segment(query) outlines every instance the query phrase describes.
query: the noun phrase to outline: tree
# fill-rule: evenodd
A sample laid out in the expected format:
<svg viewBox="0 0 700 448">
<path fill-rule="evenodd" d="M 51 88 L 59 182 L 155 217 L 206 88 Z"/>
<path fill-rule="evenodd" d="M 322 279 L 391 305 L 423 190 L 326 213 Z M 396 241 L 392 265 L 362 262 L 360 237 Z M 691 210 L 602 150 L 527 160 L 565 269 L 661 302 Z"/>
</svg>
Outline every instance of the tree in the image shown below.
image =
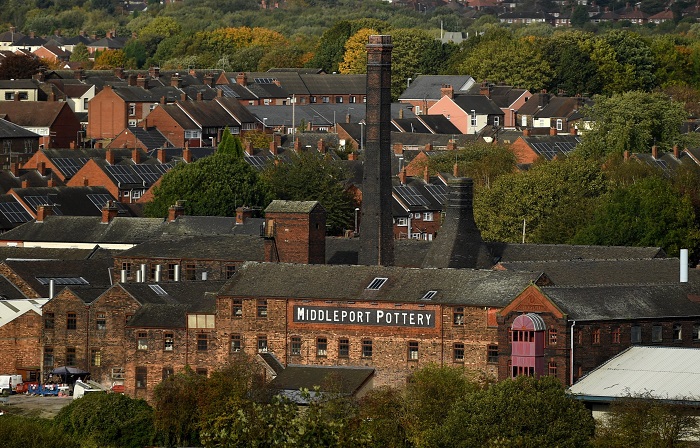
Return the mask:
<svg viewBox="0 0 700 448">
<path fill-rule="evenodd" d="M 0 79 L 27 79 L 32 78 L 33 75 L 46 68 L 46 67 L 39 59 L 27 56 L 12 53 L 6 56 L 0 65 Z"/>
<path fill-rule="evenodd" d="M 593 120 L 593 128 L 582 135 L 579 150 L 588 157 L 600 157 L 609 154 L 621 154 L 626 150 L 632 153 L 650 152 L 653 144 L 665 150 L 671 147 L 680 133 L 680 126 L 688 116 L 683 104 L 672 100 L 662 93 L 650 93 L 639 91 L 633 91 L 606 97 L 596 96 L 594 106 L 584 109 L 583 115 Z"/>
<path fill-rule="evenodd" d="M 3 448 L 74 448 L 76 445 L 76 440 L 58 428 L 52 421 L 41 418 L 35 418 L 21 417 L 6 413 L 2 418 L 0 422 L 0 438 Z"/>
<path fill-rule="evenodd" d="M 539 446 L 578 447 L 589 446 L 593 435 L 595 425 L 591 414 L 582 403 L 567 394 L 561 383 L 554 377 L 535 378 L 521 376 L 511 380 L 507 380 L 494 384 L 487 388 L 470 393 L 450 407 L 448 415 L 442 423 L 429 432 L 424 446 L 441 447 L 457 447 L 512 446 L 531 447 Z"/>
<path fill-rule="evenodd" d="M 70 62 L 88 62 L 90 59 L 90 55 L 86 45 L 81 42 L 76 45 L 75 46 L 73 51 L 70 57 Z"/>
<path fill-rule="evenodd" d="M 539 91 L 549 84 L 552 74 L 552 70 L 541 52 L 541 43 L 536 38 L 528 38 L 516 39 L 502 36 L 492 40 L 483 40 L 469 53 L 459 67 L 459 73 L 468 74 L 478 80 L 488 80 L 496 82 L 505 82 L 506 84 L 535 91 Z"/>
<path fill-rule="evenodd" d="M 556 34 L 545 42 L 543 52 L 553 70 L 553 76 L 548 87 L 551 91 L 562 91 L 567 95 L 572 96 L 578 94 L 591 94 L 598 93 L 602 90 L 603 82 L 599 74 L 597 65 L 590 57 L 591 40 L 595 37 L 591 34 L 577 31 Z"/>
<path fill-rule="evenodd" d="M 416 74 L 439 74 L 449 57 L 446 51 L 452 47 L 440 43 L 433 35 L 424 30 L 403 28 L 392 30 L 391 34 L 394 47 L 392 51 L 392 85 L 391 90 L 393 99 L 397 99 L 406 87 L 406 79 L 415 78 Z"/>
<path fill-rule="evenodd" d="M 516 159 L 514 155 L 505 145 L 481 143 L 468 143 L 465 147 L 453 152 L 445 152 L 429 158 L 429 169 L 430 173 L 439 172 L 452 172 L 455 162 L 458 166 L 458 172 L 460 176 L 472 178 L 477 186 L 488 186 L 502 175 L 513 173 L 516 166 Z"/>
<path fill-rule="evenodd" d="M 227 126 L 222 133 L 222 138 L 217 148 L 217 154 L 226 154 L 231 155 L 240 160 L 244 155 L 244 150 L 240 138 L 231 134 Z"/>
<path fill-rule="evenodd" d="M 215 153 L 214 155 L 200 159 L 190 164 L 179 164 L 163 176 L 160 185 L 154 188 L 154 200 L 146 204 L 143 212 L 149 217 L 165 217 L 169 208 L 178 200 L 185 200 L 185 210 L 187 214 L 205 216 L 234 216 L 236 208 L 243 205 L 254 206 L 265 206 L 270 200 L 269 190 L 252 167 L 243 159 L 227 153 Z"/>
<path fill-rule="evenodd" d="M 154 426 L 161 440 L 168 446 L 194 446 L 199 444 L 201 412 L 199 406 L 200 402 L 199 398 L 204 386 L 207 377 L 195 374 L 188 366 L 184 372 L 175 374 L 158 384 L 154 390 Z"/>
<path fill-rule="evenodd" d="M 124 50 L 105 50 L 95 57 L 94 68 L 97 69 L 108 69 L 115 68 L 119 67 L 126 68 L 130 67 L 127 57 Z"/>
<path fill-rule="evenodd" d="M 367 55 L 366 46 L 370 35 L 378 34 L 375 30 L 367 28 L 359 30 L 348 39 L 345 44 L 345 48 L 343 60 L 339 65 L 339 72 L 345 74 L 361 74 L 367 72 Z"/>
<path fill-rule="evenodd" d="M 657 177 L 649 177 L 640 179 L 632 185 L 613 191 L 605 201 L 596 209 L 590 224 L 579 230 L 573 240 L 573 244 L 624 246 L 662 247 L 669 255 L 676 256 L 681 248 L 694 249 L 700 240 L 698 230 L 695 224 L 695 214 L 689 198 L 680 196 L 672 187 L 668 181 Z"/>
<path fill-rule="evenodd" d="M 269 166 L 264 170 L 263 175 L 277 199 L 301 201 L 316 200 L 323 206 L 327 214 L 327 226 L 331 234 L 337 234 L 350 227 L 352 220 L 355 206 L 353 197 L 346 189 L 346 185 L 349 175 L 341 165 L 329 158 L 310 152 L 304 152 L 298 155 L 293 155 L 288 163 L 281 163 Z"/>
<path fill-rule="evenodd" d="M 54 419 L 54 424 L 66 433 L 83 442 L 83 446 L 130 447 L 136 448 L 151 445 L 154 437 L 153 410 L 144 400 L 131 398 L 122 394 L 106 393 L 97 393 L 86 395 L 60 410 Z"/>
<path fill-rule="evenodd" d="M 570 21 L 572 26 L 575 27 L 580 28 L 590 21 L 590 17 L 588 11 L 586 7 L 582 5 L 577 5 L 574 9 L 572 13 Z"/>
<path fill-rule="evenodd" d="M 315 54 L 309 65 L 313 67 L 320 67 L 328 73 L 336 72 L 340 71 L 339 64 L 343 61 L 346 50 L 346 41 L 358 31 L 363 28 L 374 29 L 382 32 L 389 28 L 387 23 L 376 19 L 360 19 L 352 21 L 343 20 L 336 22 L 333 26 L 325 31 L 321 37 L 316 48 Z"/>
<path fill-rule="evenodd" d="M 371 436 L 371 442 L 367 447 L 376 448 L 390 447 L 395 448 L 410 448 L 414 445 L 409 441 L 406 424 L 407 411 L 405 405 L 403 391 L 393 387 L 382 387 L 373 389 L 359 401 L 359 417 L 361 424 L 361 431 Z"/>
<path fill-rule="evenodd" d="M 615 401 L 611 404 L 609 412 L 598 426 L 595 441 L 595 447 L 643 448 L 662 447 L 678 447 L 685 446 L 684 441 L 697 438 L 700 427 L 689 406 L 681 404 L 665 403 L 647 396 L 629 397 Z"/>
<path fill-rule="evenodd" d="M 656 84 L 656 78 L 655 74 L 656 70 L 654 57 L 649 46 L 640 36 L 635 33 L 623 30 L 613 30 L 603 35 L 601 39 L 613 49 L 613 54 L 617 62 L 621 65 L 624 74 L 621 79 L 615 81 L 618 83 L 616 92 L 635 90 L 639 90 L 650 91 Z"/>
<path fill-rule="evenodd" d="M 584 203 L 590 198 L 596 198 L 607 192 L 605 179 L 597 162 L 585 160 L 573 156 L 566 159 L 534 164 L 529 171 L 509 174 L 500 176 L 490 187 L 477 190 L 474 203 L 475 219 L 481 230 L 484 239 L 493 241 L 518 242 L 522 240 L 523 221 L 526 222 L 527 242 L 549 243 L 548 235 L 537 232 L 539 227 L 550 220 L 563 219 L 558 213 L 558 206 L 566 208 L 566 204 Z"/>
</svg>

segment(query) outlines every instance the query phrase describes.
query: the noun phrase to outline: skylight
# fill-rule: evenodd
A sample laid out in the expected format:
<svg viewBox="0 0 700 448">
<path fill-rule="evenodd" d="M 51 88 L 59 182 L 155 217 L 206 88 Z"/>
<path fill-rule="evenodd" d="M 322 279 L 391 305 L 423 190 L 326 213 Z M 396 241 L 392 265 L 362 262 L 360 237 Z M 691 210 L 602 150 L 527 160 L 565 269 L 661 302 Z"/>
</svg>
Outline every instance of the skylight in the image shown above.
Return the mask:
<svg viewBox="0 0 700 448">
<path fill-rule="evenodd" d="M 376 277 L 378 278 L 373 279 L 367 287 L 366 289 L 373 290 L 379 290 L 388 279 L 386 278 Z"/>
</svg>

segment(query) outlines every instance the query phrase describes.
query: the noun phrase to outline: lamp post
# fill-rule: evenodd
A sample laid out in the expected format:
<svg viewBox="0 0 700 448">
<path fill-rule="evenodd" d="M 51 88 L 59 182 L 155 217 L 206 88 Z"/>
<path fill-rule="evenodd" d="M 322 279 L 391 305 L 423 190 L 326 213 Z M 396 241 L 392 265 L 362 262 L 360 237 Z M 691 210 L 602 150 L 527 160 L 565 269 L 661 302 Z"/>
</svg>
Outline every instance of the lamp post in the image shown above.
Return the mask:
<svg viewBox="0 0 700 448">
<path fill-rule="evenodd" d="M 359 235 L 358 220 L 358 216 L 360 209 L 359 207 L 356 207 L 354 216 L 355 222 L 354 228 L 355 230 L 355 234 Z"/>
</svg>

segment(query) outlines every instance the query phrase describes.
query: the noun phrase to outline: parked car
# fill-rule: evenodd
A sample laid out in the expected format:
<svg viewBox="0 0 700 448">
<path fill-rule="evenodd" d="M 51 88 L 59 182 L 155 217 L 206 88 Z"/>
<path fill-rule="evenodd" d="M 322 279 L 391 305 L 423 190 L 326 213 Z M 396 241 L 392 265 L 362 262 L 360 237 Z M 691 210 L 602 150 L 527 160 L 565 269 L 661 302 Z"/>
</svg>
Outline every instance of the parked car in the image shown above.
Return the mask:
<svg viewBox="0 0 700 448">
<path fill-rule="evenodd" d="M 14 374 L 10 375 L 0 375 L 0 394 L 8 395 L 14 392 L 17 385 L 23 384 L 23 380 L 22 375 L 17 375 Z"/>
</svg>

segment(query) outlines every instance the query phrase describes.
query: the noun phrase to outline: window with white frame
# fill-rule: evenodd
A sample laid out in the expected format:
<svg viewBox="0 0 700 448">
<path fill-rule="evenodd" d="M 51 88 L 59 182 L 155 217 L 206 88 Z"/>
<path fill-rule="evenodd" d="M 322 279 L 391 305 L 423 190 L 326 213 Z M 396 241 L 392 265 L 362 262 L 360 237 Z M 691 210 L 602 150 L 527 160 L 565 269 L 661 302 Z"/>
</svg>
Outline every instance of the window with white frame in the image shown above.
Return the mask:
<svg viewBox="0 0 700 448">
<path fill-rule="evenodd" d="M 185 130 L 184 134 L 184 138 L 187 139 L 195 139 L 200 138 L 201 134 L 199 130 Z"/>
<path fill-rule="evenodd" d="M 556 122 L 556 127 L 557 131 L 561 131 L 563 128 L 563 120 L 561 119 L 557 119 Z"/>
<path fill-rule="evenodd" d="M 474 114 L 472 114 L 470 118 L 471 118 L 471 125 L 472 127 L 476 127 L 477 125 L 477 116 L 474 112 Z"/>
<path fill-rule="evenodd" d="M 423 215 L 423 221 L 433 221 L 434 219 L 434 217 L 433 212 L 424 212 Z"/>
<path fill-rule="evenodd" d="M 493 118 L 493 122 L 494 126 L 500 126 L 500 117 L 496 116 Z"/>
<path fill-rule="evenodd" d="M 132 116 L 136 114 L 136 104 L 134 103 L 130 103 L 128 107 L 128 114 Z"/>
<path fill-rule="evenodd" d="M 401 217 L 397 218 L 397 224 L 398 226 L 407 227 L 408 225 L 408 218 L 404 217 Z"/>
</svg>

